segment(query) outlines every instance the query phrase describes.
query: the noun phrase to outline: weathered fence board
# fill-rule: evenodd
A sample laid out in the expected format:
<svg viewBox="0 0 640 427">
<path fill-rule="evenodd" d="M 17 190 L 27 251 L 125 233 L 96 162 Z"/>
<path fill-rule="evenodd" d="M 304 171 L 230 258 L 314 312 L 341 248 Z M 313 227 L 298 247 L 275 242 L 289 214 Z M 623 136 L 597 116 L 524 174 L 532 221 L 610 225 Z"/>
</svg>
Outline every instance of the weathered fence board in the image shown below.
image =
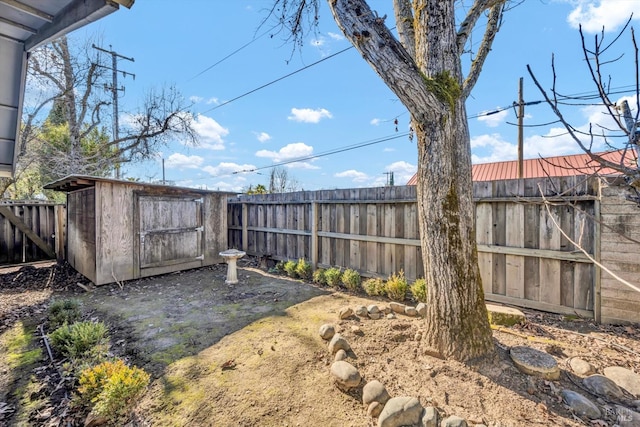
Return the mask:
<svg viewBox="0 0 640 427">
<path fill-rule="evenodd" d="M 514 180 L 474 183 L 474 198 L 476 202 L 476 232 L 479 265 L 486 299 L 560 312 L 593 316 L 595 296 L 594 286 L 596 275 L 592 261 L 574 247 L 570 240 L 579 241 L 589 254 L 594 254 L 596 238 L 595 234 L 594 207 L 598 199 L 597 186 L 588 180 L 570 177 L 548 180 Z M 403 269 L 409 281 L 424 275 L 419 236 L 418 219 L 415 187 L 398 187 L 354 189 L 246 196 L 229 200 L 229 240 L 231 247 L 241 248 L 254 255 L 268 255 L 276 259 L 303 259 L 314 260 L 315 267 L 335 266 L 355 269 L 365 276 L 386 277 Z M 263 248 L 255 242 L 261 239 L 275 241 L 276 245 Z M 547 198 L 555 202 L 548 207 L 542 202 Z M 257 215 L 250 214 L 259 209 L 264 213 Z M 559 225 L 567 236 L 560 232 Z"/>
<path fill-rule="evenodd" d="M 59 258 L 60 260 L 64 259 L 65 209 L 63 205 L 33 201 L 24 202 L 0 202 L 0 264 L 14 264 Z"/>
</svg>

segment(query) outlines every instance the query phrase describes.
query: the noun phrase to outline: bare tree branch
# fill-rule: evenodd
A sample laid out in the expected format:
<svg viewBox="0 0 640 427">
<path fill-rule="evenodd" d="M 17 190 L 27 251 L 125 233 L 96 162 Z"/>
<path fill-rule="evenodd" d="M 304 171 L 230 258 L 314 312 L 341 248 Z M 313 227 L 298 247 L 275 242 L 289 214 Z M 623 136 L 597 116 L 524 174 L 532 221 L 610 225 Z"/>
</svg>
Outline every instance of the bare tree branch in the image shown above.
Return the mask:
<svg viewBox="0 0 640 427">
<path fill-rule="evenodd" d="M 479 77 L 485 61 L 490 51 L 501 22 L 504 6 L 504 2 L 498 1 L 494 1 L 496 4 L 491 7 L 485 30 L 484 36 L 479 49 L 472 64 L 471 68 L 463 84 L 462 92 L 462 96 L 465 100 L 469 96 Z"/>
</svg>

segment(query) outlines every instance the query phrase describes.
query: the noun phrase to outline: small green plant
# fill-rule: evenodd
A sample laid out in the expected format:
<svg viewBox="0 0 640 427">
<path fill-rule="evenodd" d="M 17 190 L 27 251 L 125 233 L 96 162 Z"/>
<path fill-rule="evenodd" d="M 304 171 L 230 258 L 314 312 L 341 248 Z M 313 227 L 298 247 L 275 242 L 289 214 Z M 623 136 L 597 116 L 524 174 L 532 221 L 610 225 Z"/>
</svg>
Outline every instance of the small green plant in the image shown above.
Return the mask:
<svg viewBox="0 0 640 427">
<path fill-rule="evenodd" d="M 342 274 L 339 268 L 333 267 L 328 269 L 326 269 L 324 274 L 326 281 L 327 285 L 328 285 L 335 288 L 339 286 L 341 279 Z"/>
<path fill-rule="evenodd" d="M 362 287 L 366 294 L 370 296 L 381 296 L 386 295 L 386 284 L 382 279 L 378 278 L 369 278 L 362 283 Z"/>
<path fill-rule="evenodd" d="M 281 261 L 277 262 L 274 268 L 277 273 L 285 273 L 285 268 L 284 270 L 285 262 L 284 260 L 279 260 Z"/>
<path fill-rule="evenodd" d="M 98 358 L 102 356 L 107 352 L 109 339 L 107 333 L 107 328 L 103 322 L 96 322 L 84 321 L 71 324 L 65 324 L 52 332 L 49 336 L 52 345 L 54 349 L 65 357 L 72 359 L 79 359 Z"/>
<path fill-rule="evenodd" d="M 345 287 L 349 290 L 354 292 L 360 289 L 361 282 L 361 278 L 358 272 L 352 269 L 348 269 L 343 272 L 342 277 L 342 282 Z"/>
<path fill-rule="evenodd" d="M 101 363 L 93 367 L 85 369 L 80 373 L 78 390 L 81 403 L 91 407 L 93 413 L 106 418 L 113 423 L 126 417 L 133 404 L 142 393 L 149 383 L 150 375 L 140 368 L 126 366 L 121 359 Z"/>
<path fill-rule="evenodd" d="M 325 274 L 325 270 L 320 268 L 313 272 L 312 281 L 317 284 L 321 285 L 325 285 L 327 284 Z"/>
<path fill-rule="evenodd" d="M 304 280 L 309 280 L 312 276 L 312 268 L 311 264 L 306 261 L 302 258 L 300 258 L 297 263 L 295 271 L 298 277 Z"/>
<path fill-rule="evenodd" d="M 391 275 L 388 279 L 386 283 L 386 292 L 388 297 L 393 300 L 398 301 L 404 301 L 406 297 L 408 286 L 403 270 L 400 270 L 400 272 L 396 274 Z"/>
<path fill-rule="evenodd" d="M 426 280 L 422 278 L 418 278 L 412 283 L 410 287 L 410 291 L 414 299 L 419 302 L 426 302 L 427 291 L 426 288 Z"/>
<path fill-rule="evenodd" d="M 296 270 L 297 264 L 295 261 L 290 260 L 286 262 L 285 262 L 283 267 L 285 272 L 289 277 L 296 278 L 297 276 Z"/>
<path fill-rule="evenodd" d="M 64 300 L 57 300 L 51 303 L 47 311 L 48 315 L 47 316 L 49 323 L 49 329 L 54 330 L 65 324 L 70 324 L 78 321 L 81 317 L 80 302 L 75 299 L 66 299 Z"/>
</svg>

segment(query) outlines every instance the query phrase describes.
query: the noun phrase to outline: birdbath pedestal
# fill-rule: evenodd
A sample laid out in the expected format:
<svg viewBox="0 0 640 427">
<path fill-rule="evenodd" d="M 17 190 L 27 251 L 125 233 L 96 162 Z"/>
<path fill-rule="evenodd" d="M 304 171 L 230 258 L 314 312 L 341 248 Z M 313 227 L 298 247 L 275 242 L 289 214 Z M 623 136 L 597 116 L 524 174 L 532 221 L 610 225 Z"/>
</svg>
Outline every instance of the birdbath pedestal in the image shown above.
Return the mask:
<svg viewBox="0 0 640 427">
<path fill-rule="evenodd" d="M 228 265 L 227 273 L 227 277 L 225 281 L 226 284 L 238 284 L 237 270 L 237 266 L 236 264 L 238 259 L 246 255 L 246 252 L 240 251 L 236 249 L 230 249 L 219 253 L 219 255 L 223 257 Z"/>
</svg>

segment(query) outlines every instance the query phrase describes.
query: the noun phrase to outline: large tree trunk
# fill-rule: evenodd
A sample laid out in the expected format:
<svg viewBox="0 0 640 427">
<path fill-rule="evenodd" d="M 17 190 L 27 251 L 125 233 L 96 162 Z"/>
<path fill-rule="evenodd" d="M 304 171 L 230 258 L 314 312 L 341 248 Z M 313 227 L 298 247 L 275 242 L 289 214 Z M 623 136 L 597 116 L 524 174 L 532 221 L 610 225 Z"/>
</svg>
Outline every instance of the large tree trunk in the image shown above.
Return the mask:
<svg viewBox="0 0 640 427">
<path fill-rule="evenodd" d="M 423 341 L 428 350 L 449 359 L 468 360 L 491 354 L 494 349 L 478 267 L 474 227 L 474 208 L 472 200 L 470 139 L 464 102 L 465 98 L 455 21 L 454 0 L 414 0 L 413 5 L 414 16 L 406 16 L 408 4 L 407 0 L 396 0 L 396 14 L 405 15 L 396 18 L 400 27 L 407 22 L 413 22 L 413 34 L 403 28 L 401 35 L 402 43 L 412 43 L 407 50 L 391 34 L 384 23 L 384 19 L 372 12 L 364 0 L 329 0 L 334 18 L 346 36 L 409 110 L 418 145 L 418 203 L 424 270 L 428 285 L 427 298 L 427 331 Z M 411 41 L 404 39 L 412 36 L 416 39 Z"/>
</svg>

